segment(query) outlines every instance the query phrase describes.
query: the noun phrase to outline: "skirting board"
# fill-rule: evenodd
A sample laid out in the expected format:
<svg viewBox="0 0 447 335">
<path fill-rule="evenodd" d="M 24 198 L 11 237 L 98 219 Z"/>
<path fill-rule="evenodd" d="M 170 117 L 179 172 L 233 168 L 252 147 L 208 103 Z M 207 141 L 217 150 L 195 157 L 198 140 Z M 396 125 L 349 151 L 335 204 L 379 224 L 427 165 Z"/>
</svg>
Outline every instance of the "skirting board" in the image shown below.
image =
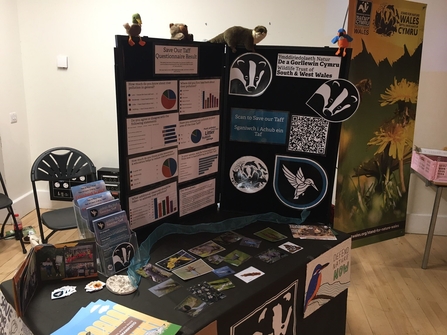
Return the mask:
<svg viewBox="0 0 447 335">
<path fill-rule="evenodd" d="M 430 224 L 431 214 L 407 214 L 406 225 L 406 233 L 424 234 L 428 233 L 429 226 Z M 434 235 L 447 235 L 447 215 L 438 215 L 435 228 Z"/>
</svg>

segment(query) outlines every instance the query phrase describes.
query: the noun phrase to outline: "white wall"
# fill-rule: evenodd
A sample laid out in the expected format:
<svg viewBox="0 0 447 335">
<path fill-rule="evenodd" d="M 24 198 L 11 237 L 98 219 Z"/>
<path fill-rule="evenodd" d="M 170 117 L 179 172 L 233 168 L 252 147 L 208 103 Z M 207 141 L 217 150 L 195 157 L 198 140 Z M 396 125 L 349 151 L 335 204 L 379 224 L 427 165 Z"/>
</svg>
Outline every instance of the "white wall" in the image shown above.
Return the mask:
<svg viewBox="0 0 447 335">
<path fill-rule="evenodd" d="M 76 147 L 90 156 L 97 166 L 118 166 L 118 159 L 113 52 L 115 35 L 125 34 L 122 24 L 130 21 L 132 13 L 140 12 L 143 22 L 142 35 L 159 38 L 169 38 L 169 22 L 186 23 L 197 42 L 210 39 L 228 27 L 235 25 L 250 27 L 260 24 L 267 26 L 269 36 L 260 44 L 267 45 L 313 46 L 327 46 L 343 23 L 348 0 L 284 0 L 274 1 L 266 0 L 226 1 L 192 0 L 185 5 L 185 1 L 117 0 L 0 0 L 0 35 L 3 44 L 0 50 L 0 101 L 2 105 L 0 124 L 0 135 L 2 139 L 5 172 L 10 194 L 22 214 L 33 210 L 29 172 L 32 162 L 43 151 L 54 146 L 66 145 Z M 437 148 L 447 146 L 447 135 L 439 118 L 445 119 L 446 112 L 442 107 L 447 97 L 442 90 L 446 87 L 447 73 L 445 40 L 447 7 L 444 1 L 427 0 L 428 5 L 415 141 L 418 145 Z M 422 183 L 412 178 L 410 187 L 409 218 L 417 218 L 415 226 L 423 226 L 431 210 L 433 191 L 426 189 Z M 68 55 L 69 65 L 67 70 L 56 69 L 56 58 L 58 54 Z M 17 111 L 19 123 L 9 124 L 9 111 Z M 441 204 L 441 215 L 447 217 L 447 208 Z"/>
</svg>

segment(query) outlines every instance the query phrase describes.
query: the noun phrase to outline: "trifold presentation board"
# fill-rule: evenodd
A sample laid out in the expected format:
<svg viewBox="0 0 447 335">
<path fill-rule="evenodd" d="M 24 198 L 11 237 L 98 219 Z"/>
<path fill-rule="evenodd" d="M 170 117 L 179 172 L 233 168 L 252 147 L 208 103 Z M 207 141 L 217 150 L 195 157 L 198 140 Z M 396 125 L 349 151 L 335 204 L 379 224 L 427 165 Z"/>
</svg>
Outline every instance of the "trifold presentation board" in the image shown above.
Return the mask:
<svg viewBox="0 0 447 335">
<path fill-rule="evenodd" d="M 115 65 L 120 175 L 120 197 L 123 209 L 128 212 L 131 228 L 154 227 L 161 223 L 184 223 L 197 218 L 206 210 L 253 214 L 272 212 L 289 217 L 300 217 L 303 211 L 310 212 L 307 221 L 329 223 L 341 123 L 355 112 L 359 103 L 357 90 L 347 79 L 351 51 L 344 57 L 335 56 L 336 49 L 327 47 L 257 46 L 254 53 L 240 48 L 234 54 L 222 44 L 203 42 L 191 42 L 143 37 L 130 44 L 127 36 L 116 36 Z"/>
</svg>

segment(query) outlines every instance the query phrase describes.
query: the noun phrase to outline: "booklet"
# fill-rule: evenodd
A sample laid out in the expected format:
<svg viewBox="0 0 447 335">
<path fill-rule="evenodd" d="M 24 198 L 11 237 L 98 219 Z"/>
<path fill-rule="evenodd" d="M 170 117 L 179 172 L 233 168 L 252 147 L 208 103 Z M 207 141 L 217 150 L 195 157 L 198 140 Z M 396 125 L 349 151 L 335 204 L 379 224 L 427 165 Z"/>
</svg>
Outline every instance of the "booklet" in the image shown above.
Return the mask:
<svg viewBox="0 0 447 335">
<path fill-rule="evenodd" d="M 94 240 L 84 240 L 55 244 L 42 244 L 30 249 L 24 261 L 19 267 L 12 280 L 13 284 L 15 304 L 15 308 L 18 316 L 23 316 L 33 296 L 40 286 L 49 281 L 60 281 L 85 278 L 98 276 L 96 258 L 96 244 Z"/>
</svg>

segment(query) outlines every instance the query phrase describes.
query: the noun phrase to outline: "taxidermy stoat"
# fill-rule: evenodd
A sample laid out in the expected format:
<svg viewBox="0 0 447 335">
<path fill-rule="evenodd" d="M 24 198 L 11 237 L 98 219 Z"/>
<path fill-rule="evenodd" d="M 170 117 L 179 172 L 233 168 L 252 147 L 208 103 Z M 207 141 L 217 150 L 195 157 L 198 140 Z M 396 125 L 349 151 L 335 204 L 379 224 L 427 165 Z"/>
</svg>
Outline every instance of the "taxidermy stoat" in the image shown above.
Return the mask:
<svg viewBox="0 0 447 335">
<path fill-rule="evenodd" d="M 224 31 L 224 32 L 209 40 L 209 42 L 214 43 L 225 43 L 231 48 L 233 52 L 236 52 L 236 46 L 243 45 L 246 49 L 250 51 L 254 51 L 254 46 L 258 43 L 264 39 L 267 34 L 267 28 L 263 26 L 257 26 L 253 29 L 246 28 L 239 26 L 233 26 Z"/>
</svg>

